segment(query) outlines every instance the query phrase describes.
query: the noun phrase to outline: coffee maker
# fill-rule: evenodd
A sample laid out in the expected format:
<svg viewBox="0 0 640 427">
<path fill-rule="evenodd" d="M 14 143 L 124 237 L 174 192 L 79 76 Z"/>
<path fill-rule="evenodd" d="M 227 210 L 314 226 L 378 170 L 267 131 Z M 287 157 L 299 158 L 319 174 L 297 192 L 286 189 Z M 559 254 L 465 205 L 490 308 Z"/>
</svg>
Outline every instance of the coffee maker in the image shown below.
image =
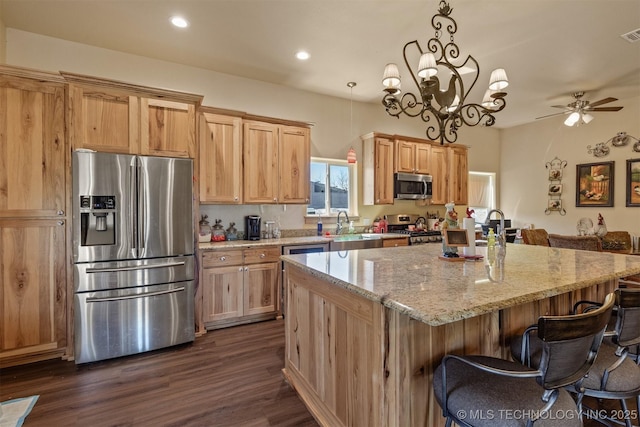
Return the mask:
<svg viewBox="0 0 640 427">
<path fill-rule="evenodd" d="M 245 240 L 260 240 L 261 230 L 261 217 L 256 215 L 250 215 L 245 217 Z"/>
</svg>

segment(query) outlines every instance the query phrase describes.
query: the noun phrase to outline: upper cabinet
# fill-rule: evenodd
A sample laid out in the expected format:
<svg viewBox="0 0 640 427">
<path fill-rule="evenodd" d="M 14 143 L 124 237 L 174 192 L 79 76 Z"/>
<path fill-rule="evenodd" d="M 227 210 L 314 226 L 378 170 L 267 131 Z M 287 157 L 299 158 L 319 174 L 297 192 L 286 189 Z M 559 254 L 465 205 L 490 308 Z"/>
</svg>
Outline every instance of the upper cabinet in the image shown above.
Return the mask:
<svg viewBox="0 0 640 427">
<path fill-rule="evenodd" d="M 199 123 L 199 169 L 200 203 L 214 203 L 237 204 L 242 203 L 242 180 L 243 176 L 242 161 L 242 119 L 238 117 L 215 114 L 210 113 L 203 109 Z"/>
<path fill-rule="evenodd" d="M 310 133 L 309 128 L 254 121 L 245 121 L 244 126 L 243 144 L 244 166 L 244 203 L 261 203 L 305 204 L 309 203 L 310 183 Z"/>
<path fill-rule="evenodd" d="M 436 204 L 441 205 L 452 202 L 458 205 L 466 205 L 468 202 L 468 159 L 467 161 L 468 149 L 464 146 L 451 144 L 446 146 L 434 145 L 431 148 L 431 172 L 433 176 L 431 204 Z"/>
<path fill-rule="evenodd" d="M 430 144 L 423 142 L 413 142 L 399 139 L 395 141 L 395 171 L 407 173 L 429 174 L 431 146 Z"/>
<path fill-rule="evenodd" d="M 394 185 L 393 181 L 394 165 L 394 147 L 393 136 L 371 133 L 366 135 L 362 136 L 363 144 L 363 205 L 394 204 Z"/>
<path fill-rule="evenodd" d="M 59 76 L 39 73 L 3 66 L 0 70 L 0 218 L 15 217 L 40 217 L 65 216 L 66 183 L 65 178 L 67 163 L 65 147 L 64 82 Z"/>
<path fill-rule="evenodd" d="M 106 152 L 192 158 L 196 157 L 196 108 L 203 98 L 198 95 L 146 87 L 93 77 L 69 73 L 61 73 L 69 84 L 67 113 L 70 145 L 72 149 L 83 148 Z"/>
<path fill-rule="evenodd" d="M 305 127 L 287 126 L 282 125 L 280 129 L 279 152 L 279 193 L 278 202 L 289 204 L 308 204 L 310 201 L 310 129 Z"/>
</svg>

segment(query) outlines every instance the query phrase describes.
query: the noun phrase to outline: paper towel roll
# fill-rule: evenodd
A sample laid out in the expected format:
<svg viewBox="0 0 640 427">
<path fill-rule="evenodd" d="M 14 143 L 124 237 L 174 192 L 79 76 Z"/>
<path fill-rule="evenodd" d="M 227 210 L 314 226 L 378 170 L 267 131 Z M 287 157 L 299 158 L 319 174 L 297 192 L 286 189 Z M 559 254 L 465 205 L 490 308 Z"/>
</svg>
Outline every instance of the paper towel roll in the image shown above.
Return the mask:
<svg viewBox="0 0 640 427">
<path fill-rule="evenodd" d="M 463 255 L 468 256 L 476 256 L 475 243 L 475 222 L 474 218 L 463 218 L 463 228 L 467 230 L 467 233 L 469 242 L 469 246 L 463 248 Z"/>
</svg>

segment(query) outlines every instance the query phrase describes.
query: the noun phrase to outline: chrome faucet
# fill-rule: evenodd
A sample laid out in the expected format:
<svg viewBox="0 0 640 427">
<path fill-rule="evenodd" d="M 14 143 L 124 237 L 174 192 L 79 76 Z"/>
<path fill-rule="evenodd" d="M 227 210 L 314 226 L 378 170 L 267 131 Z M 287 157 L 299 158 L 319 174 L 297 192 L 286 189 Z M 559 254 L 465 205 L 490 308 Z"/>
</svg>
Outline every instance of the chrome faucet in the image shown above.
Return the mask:
<svg viewBox="0 0 640 427">
<path fill-rule="evenodd" d="M 336 230 L 335 234 L 337 235 L 341 234 L 343 226 L 342 222 L 341 221 L 341 214 L 344 214 L 347 224 L 350 221 L 347 212 L 343 210 L 339 210 L 338 213 L 336 223 Z"/>
<path fill-rule="evenodd" d="M 504 223 L 504 218 L 505 220 L 504 213 L 499 209 L 493 209 L 488 212 L 485 222 L 485 225 L 489 225 L 490 223 L 491 214 L 495 212 L 499 215 L 500 219 L 500 231 L 498 235 L 498 246 L 504 247 L 506 243 L 506 233 Z"/>
</svg>

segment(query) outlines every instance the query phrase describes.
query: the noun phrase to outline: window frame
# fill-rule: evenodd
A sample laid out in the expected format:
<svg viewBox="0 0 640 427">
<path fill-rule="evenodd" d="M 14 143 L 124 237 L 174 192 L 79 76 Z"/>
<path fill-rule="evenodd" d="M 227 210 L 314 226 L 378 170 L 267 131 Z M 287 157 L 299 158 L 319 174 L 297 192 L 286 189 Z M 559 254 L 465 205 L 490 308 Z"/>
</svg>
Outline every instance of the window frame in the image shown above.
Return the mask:
<svg viewBox="0 0 640 427">
<path fill-rule="evenodd" d="M 350 219 L 357 219 L 359 215 L 358 208 L 358 200 L 357 163 L 350 163 L 346 160 L 320 157 L 311 157 L 310 162 L 310 170 L 311 168 L 311 163 L 324 163 L 326 174 L 325 179 L 329 182 L 329 166 L 347 166 L 349 173 L 348 204 L 349 208 L 347 211 Z M 328 207 L 327 212 L 320 215 L 321 218 L 336 218 L 339 211 L 331 212 L 332 209 L 330 205 L 330 190 L 325 190 L 325 207 Z M 319 215 L 306 213 L 305 215 L 305 219 L 317 219 Z M 313 177 L 310 175 L 309 185 L 311 185 Z M 309 205 L 307 205 L 308 210 Z"/>
</svg>

